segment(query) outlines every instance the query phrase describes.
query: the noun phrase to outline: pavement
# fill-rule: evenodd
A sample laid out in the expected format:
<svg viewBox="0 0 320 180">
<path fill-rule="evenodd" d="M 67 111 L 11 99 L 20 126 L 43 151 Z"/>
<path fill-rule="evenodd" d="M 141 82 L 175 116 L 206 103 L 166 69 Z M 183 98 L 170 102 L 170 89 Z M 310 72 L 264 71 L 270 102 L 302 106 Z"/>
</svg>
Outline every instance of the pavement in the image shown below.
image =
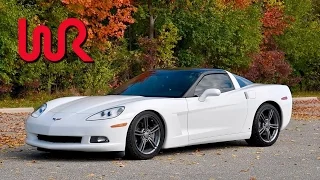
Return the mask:
<svg viewBox="0 0 320 180">
<path fill-rule="evenodd" d="M 106 179 L 196 179 L 205 179 L 209 180 L 218 179 L 245 179 L 249 180 L 266 179 L 292 179 L 320 180 L 320 121 L 316 120 L 310 121 L 300 120 L 292 120 L 287 128 L 281 132 L 278 140 L 273 146 L 261 148 L 248 146 L 245 141 L 234 141 L 222 143 L 217 143 L 164 150 L 157 156 L 150 160 L 138 161 L 122 159 L 121 154 L 109 153 L 86 153 L 64 152 L 49 153 L 37 151 L 34 147 L 25 145 L 15 149 L 6 149 L 0 152 L 0 180 L 24 179 Z"/>
</svg>

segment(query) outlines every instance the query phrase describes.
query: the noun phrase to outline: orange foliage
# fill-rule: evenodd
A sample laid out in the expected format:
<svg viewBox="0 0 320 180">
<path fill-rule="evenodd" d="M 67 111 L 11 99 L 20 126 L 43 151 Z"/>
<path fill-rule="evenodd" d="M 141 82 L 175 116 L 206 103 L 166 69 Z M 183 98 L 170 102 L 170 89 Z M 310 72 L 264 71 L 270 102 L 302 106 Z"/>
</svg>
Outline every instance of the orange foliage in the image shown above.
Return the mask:
<svg viewBox="0 0 320 180">
<path fill-rule="evenodd" d="M 254 55 L 253 56 L 253 61 L 250 65 L 248 71 L 244 74 L 248 79 L 255 80 L 272 83 L 281 83 L 285 82 L 291 84 L 296 84 L 299 80 L 298 78 L 289 77 L 292 71 L 291 65 L 285 60 L 285 53 L 279 50 L 275 40 L 274 41 L 274 36 L 278 36 L 284 33 L 284 31 L 289 25 L 289 21 L 292 21 L 292 18 L 285 16 L 284 11 L 282 6 L 278 5 L 271 6 L 266 4 L 263 16 L 261 20 L 263 29 L 263 40 L 260 46 L 260 52 Z"/>
<path fill-rule="evenodd" d="M 289 26 L 289 21 L 292 21 L 292 18 L 284 15 L 284 9 L 279 6 L 267 6 L 266 10 L 265 10 L 263 18 L 261 20 L 263 25 L 264 31 L 264 38 L 265 42 L 263 43 L 270 43 L 269 41 L 272 36 L 275 35 L 279 35 L 283 34 L 285 29 Z"/>
<path fill-rule="evenodd" d="M 137 9 L 131 4 L 131 0 L 70 0 L 61 0 L 70 10 L 78 14 L 83 21 L 86 25 L 88 29 L 88 37 L 90 41 L 99 44 L 104 43 L 113 38 L 119 38 L 123 37 L 126 28 L 128 24 L 134 23 L 134 18 L 133 20 L 132 13 Z"/>
</svg>

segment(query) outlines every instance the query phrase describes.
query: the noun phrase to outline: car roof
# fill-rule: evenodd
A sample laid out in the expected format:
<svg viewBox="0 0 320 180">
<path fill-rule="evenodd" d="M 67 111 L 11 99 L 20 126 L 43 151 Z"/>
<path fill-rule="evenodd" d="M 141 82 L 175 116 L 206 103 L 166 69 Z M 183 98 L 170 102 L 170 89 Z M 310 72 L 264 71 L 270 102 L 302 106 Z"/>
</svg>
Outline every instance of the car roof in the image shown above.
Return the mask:
<svg viewBox="0 0 320 180">
<path fill-rule="evenodd" d="M 212 73 L 226 73 L 226 71 L 222 69 L 210 68 L 177 68 L 173 69 L 157 69 L 153 71 L 160 72 L 176 71 L 179 72 L 180 71 L 191 72 L 197 72 L 202 74 L 203 73 L 211 72 Z"/>
</svg>

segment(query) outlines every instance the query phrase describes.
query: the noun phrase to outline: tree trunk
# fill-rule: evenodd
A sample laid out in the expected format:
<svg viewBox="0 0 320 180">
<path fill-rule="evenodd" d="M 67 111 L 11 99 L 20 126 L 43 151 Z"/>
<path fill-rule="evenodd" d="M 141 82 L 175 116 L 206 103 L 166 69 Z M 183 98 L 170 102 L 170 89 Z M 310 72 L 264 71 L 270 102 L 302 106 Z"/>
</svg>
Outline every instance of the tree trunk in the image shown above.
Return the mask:
<svg viewBox="0 0 320 180">
<path fill-rule="evenodd" d="M 148 0 L 149 17 L 149 38 L 152 39 L 154 38 L 154 32 L 155 26 L 154 28 L 155 23 L 155 19 L 152 11 L 152 0 Z"/>
</svg>

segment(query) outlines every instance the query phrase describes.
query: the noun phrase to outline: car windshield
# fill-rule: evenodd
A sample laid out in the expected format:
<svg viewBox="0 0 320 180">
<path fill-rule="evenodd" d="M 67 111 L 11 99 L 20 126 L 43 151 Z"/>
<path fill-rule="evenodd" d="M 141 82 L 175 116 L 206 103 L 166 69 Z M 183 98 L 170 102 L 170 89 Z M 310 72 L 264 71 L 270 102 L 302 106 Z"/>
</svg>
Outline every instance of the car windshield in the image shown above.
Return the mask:
<svg viewBox="0 0 320 180">
<path fill-rule="evenodd" d="M 166 70 L 161 70 L 157 71 L 149 71 L 142 74 L 130 80 L 109 94 L 116 95 L 131 95 L 135 96 L 156 97 L 167 97 L 178 98 L 183 96 L 187 91 L 194 83 L 196 81 L 200 74 L 199 72 L 189 71 L 182 71 L 176 70 L 178 71 Z"/>
</svg>

